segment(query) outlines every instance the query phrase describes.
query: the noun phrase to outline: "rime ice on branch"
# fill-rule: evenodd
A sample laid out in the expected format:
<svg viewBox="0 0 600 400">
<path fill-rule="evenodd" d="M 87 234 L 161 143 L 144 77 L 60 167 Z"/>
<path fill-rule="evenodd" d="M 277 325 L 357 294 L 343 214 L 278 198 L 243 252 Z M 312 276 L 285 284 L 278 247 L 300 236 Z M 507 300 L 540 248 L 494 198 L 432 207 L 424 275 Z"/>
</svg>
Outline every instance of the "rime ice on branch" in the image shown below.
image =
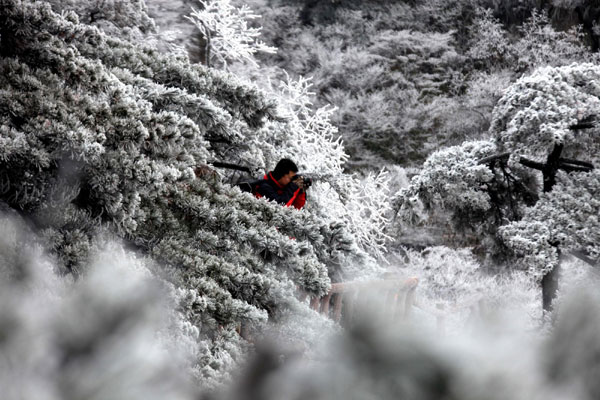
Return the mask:
<svg viewBox="0 0 600 400">
<path fill-rule="evenodd" d="M 187 293 L 180 310 L 205 338 L 239 337 L 223 349 L 223 353 L 238 353 L 241 340 L 235 330 L 241 325 L 258 328 L 269 318 L 275 318 L 293 297 L 295 288 L 320 295 L 330 287 L 327 267 L 338 254 L 353 250 L 347 234 L 315 217 L 257 200 L 226 185 L 206 165 L 207 160 L 231 153 L 249 137 L 252 144 L 260 128 L 268 118 L 276 118 L 275 101 L 250 84 L 243 83 L 233 75 L 190 64 L 188 60 L 104 34 L 98 28 L 81 24 L 74 13 L 55 14 L 46 3 L 6 0 L 0 8 L 0 190 L 0 199 L 32 220 L 48 248 L 59 258 L 63 269 L 76 275 L 85 274 L 89 255 L 100 232 L 112 232 L 161 262 L 170 272 L 169 279 Z M 209 349 L 197 362 L 201 372 L 222 364 Z"/>
<path fill-rule="evenodd" d="M 433 154 L 424 165 L 424 170 L 412 180 L 411 186 L 399 194 L 400 209 L 406 213 L 413 209 L 413 199 L 421 202 L 426 206 L 446 210 L 452 215 L 455 229 L 464 232 L 470 230 L 479 234 L 486 233 L 493 239 L 482 243 L 491 252 L 495 243 L 519 258 L 521 267 L 529 270 L 537 277 L 542 279 L 544 290 L 544 308 L 548 309 L 556 291 L 544 283 L 554 278 L 559 252 L 583 248 L 590 256 L 597 258 L 599 253 L 598 242 L 598 172 L 592 168 L 599 163 L 600 137 L 596 124 L 597 114 L 600 103 L 600 68 L 592 64 L 574 64 L 566 67 L 540 69 L 530 76 L 522 78 L 509 88 L 496 106 L 490 132 L 496 141 L 479 143 L 489 150 L 485 153 L 472 151 L 474 144 L 468 143 Z"/>
</svg>

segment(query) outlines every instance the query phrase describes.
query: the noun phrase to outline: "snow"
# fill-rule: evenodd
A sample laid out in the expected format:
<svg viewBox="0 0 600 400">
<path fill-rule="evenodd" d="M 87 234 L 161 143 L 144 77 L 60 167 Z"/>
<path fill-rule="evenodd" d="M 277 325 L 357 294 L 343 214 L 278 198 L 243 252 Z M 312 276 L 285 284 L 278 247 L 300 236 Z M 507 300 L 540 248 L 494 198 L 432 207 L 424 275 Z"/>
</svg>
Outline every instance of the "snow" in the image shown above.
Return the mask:
<svg viewBox="0 0 600 400">
<path fill-rule="evenodd" d="M 534 201 L 495 189 L 512 189 L 510 181 L 539 192 L 539 181 L 524 174 L 515 160 L 526 155 L 543 162 L 555 144 L 565 145 L 565 155 L 599 164 L 597 129 L 571 130 L 578 121 L 594 121 L 598 107 L 600 71 L 578 31 L 558 32 L 547 15 L 535 12 L 510 34 L 492 11 L 479 8 L 467 18 L 458 6 L 439 0 L 353 9 L 353 3 L 291 4 L 263 0 L 163 1 L 4 1 L 0 14 L 7 28 L 0 41 L 0 199 L 0 387 L 2 399 L 318 399 L 595 399 L 599 397 L 600 307 L 598 271 L 568 255 L 573 249 L 596 259 L 600 253 L 600 173 L 559 174 L 552 192 L 537 193 Z M 227 157 L 265 171 L 281 157 L 290 157 L 315 178 L 306 209 L 298 211 L 257 199 L 228 185 L 228 174 L 214 171 L 207 161 Z M 368 282 L 409 277 L 418 282 L 410 311 L 401 319 L 384 313 L 384 291 L 359 292 L 340 325 L 309 308 L 310 296 L 325 296 L 336 280 Z M 543 312 L 539 282 L 543 274 L 560 263 L 562 274 L 553 312 Z M 426 162 L 412 169 L 410 182 L 402 165 L 367 165 L 385 156 L 414 152 Z M 480 163 L 481 159 L 505 150 L 515 153 L 501 171 Z M 329 14 L 302 25 L 297 14 L 317 12 L 322 6 Z M 364 150 L 363 171 L 346 171 Z M 268 39 L 278 38 L 285 52 L 276 54 Z M 581 6 L 580 2 L 554 1 L 556 7 Z M 208 55 L 198 43 L 202 37 L 212 52 Z M 373 145 L 370 157 L 362 146 L 369 141 Z M 415 236 L 401 243 L 398 232 Z M 458 32 L 463 16 L 470 25 Z M 340 109 L 326 103 L 339 100 Z"/>
</svg>

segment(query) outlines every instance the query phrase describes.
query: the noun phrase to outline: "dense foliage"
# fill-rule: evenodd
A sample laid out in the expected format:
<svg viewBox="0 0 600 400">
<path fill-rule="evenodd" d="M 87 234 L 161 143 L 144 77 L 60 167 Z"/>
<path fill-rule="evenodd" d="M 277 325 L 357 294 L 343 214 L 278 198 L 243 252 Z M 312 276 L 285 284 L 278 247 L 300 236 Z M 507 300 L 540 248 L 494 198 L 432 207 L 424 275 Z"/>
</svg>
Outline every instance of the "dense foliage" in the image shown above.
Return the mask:
<svg viewBox="0 0 600 400">
<path fill-rule="evenodd" d="M 329 2 L 325 1 L 255 0 L 246 2 L 263 17 L 260 22 L 265 42 L 279 48 L 277 55 L 261 57 L 262 65 L 276 65 L 295 75 L 313 77 L 318 106 L 332 104 L 339 110 L 331 119 L 338 128 L 350 155 L 349 167 L 372 168 L 376 165 L 394 163 L 414 167 L 441 146 L 456 145 L 466 139 L 478 140 L 491 122 L 493 107 L 509 84 L 540 65 L 557 66 L 594 59 L 586 44 L 589 37 L 578 29 L 575 21 L 570 25 L 557 27 L 555 21 L 547 16 L 546 10 L 536 10 L 534 2 L 499 2 L 462 0 L 446 1 L 431 0 L 418 2 L 348 1 Z"/>
<path fill-rule="evenodd" d="M 208 161 L 234 152 L 257 151 L 258 129 L 268 118 L 276 119 L 275 100 L 270 100 L 255 87 L 225 73 L 190 64 L 185 58 L 168 55 L 106 34 L 92 26 L 81 24 L 73 11 L 56 15 L 46 3 L 7 1 L 2 8 L 0 79 L 2 116 L 0 156 L 2 200 L 35 224 L 46 248 L 59 259 L 58 268 L 75 276 L 85 275 L 101 233 L 108 230 L 155 259 L 171 271 L 166 278 L 186 293 L 181 299 L 180 310 L 204 340 L 237 336 L 236 328 L 254 329 L 292 304 L 297 290 L 322 295 L 329 287 L 328 267 L 338 267 L 345 254 L 355 253 L 355 244 L 342 224 L 323 221 L 307 212 L 299 212 L 260 200 L 222 183 L 216 172 L 208 166 Z M 196 368 L 208 377 L 220 364 L 209 353 L 194 361 Z M 240 352 L 235 340 L 227 339 L 225 352 Z"/>
<path fill-rule="evenodd" d="M 595 121 L 598 104 L 598 94 L 594 83 L 598 78 L 598 66 L 591 64 L 575 64 L 558 68 L 547 67 L 519 80 L 508 89 L 494 110 L 494 117 L 490 131 L 496 141 L 467 142 L 460 146 L 439 151 L 429 157 L 422 172 L 414 177 L 409 187 L 399 193 L 399 209 L 406 217 L 414 213 L 414 204 L 420 202 L 433 211 L 443 209 L 450 213 L 453 219 L 464 223 L 454 223 L 454 229 L 463 232 L 475 232 L 480 242 L 488 252 L 493 252 L 491 244 L 501 242 L 522 259 L 521 267 L 532 271 L 537 277 L 541 277 L 558 265 L 558 247 L 564 250 L 584 250 L 597 259 L 598 249 L 594 243 L 598 231 L 596 203 L 598 180 L 596 169 L 590 172 L 589 166 L 598 165 L 598 147 L 600 143 Z M 484 233 L 492 239 L 486 244 Z"/>
<path fill-rule="evenodd" d="M 412 398 L 597 398 L 598 298 L 594 295 L 565 301 L 573 283 L 596 285 L 598 280 L 566 256 L 572 251 L 594 264 L 600 257 L 600 195 L 598 115 L 600 69 L 597 65 L 599 11 L 592 5 L 578 0 L 526 1 L 454 0 L 397 1 L 315 0 L 175 0 L 168 5 L 186 10 L 179 19 L 197 28 L 193 36 L 177 43 L 156 10 L 164 9 L 162 0 L 3 0 L 0 9 L 0 385 L 6 398 L 78 399 L 82 398 L 177 399 L 202 398 L 197 389 L 211 391 L 209 398 L 397 398 L 398 394 Z M 345 310 L 366 305 L 367 320 L 345 315 L 345 332 L 309 309 L 305 295 L 322 296 L 334 281 L 368 277 L 385 269 L 387 278 L 419 277 L 414 303 L 399 326 L 368 296 L 344 296 Z M 304 210 L 287 209 L 234 188 L 240 173 L 214 167 L 219 160 L 249 167 L 255 180 L 283 157 L 292 158 L 313 181 Z M 571 269 L 563 275 L 553 322 L 539 307 L 539 286 L 561 263 Z M 193 64 L 183 48 L 198 45 L 199 64 Z M 224 383 L 236 382 L 230 394 L 213 392 Z M 253 352 L 258 359 L 243 371 L 238 368 Z M 437 230 L 436 237 L 421 236 L 424 227 Z M 386 293 L 385 300 L 398 299 L 401 293 Z M 407 235 L 415 248 L 403 248 Z M 426 336 L 434 327 L 443 336 Z"/>
</svg>

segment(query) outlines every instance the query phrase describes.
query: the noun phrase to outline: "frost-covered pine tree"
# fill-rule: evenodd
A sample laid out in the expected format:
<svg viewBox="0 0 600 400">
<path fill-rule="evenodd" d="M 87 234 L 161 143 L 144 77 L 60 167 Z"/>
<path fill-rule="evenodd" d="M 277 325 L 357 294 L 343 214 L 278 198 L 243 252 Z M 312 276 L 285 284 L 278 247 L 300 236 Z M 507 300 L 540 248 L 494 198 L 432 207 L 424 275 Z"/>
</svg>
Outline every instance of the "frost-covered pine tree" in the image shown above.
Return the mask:
<svg viewBox="0 0 600 400">
<path fill-rule="evenodd" d="M 501 168 L 492 169 L 479 161 L 498 153 L 498 146 L 492 141 L 469 141 L 459 145 L 439 150 L 428 157 L 419 173 L 412 178 L 410 185 L 398 193 L 395 206 L 404 221 L 414 225 L 429 221 L 447 225 L 452 243 L 447 244 L 473 246 L 476 253 L 483 257 L 496 260 L 506 256 L 503 248 L 495 239 L 497 230 L 505 221 L 518 219 L 522 216 L 524 205 L 533 204 L 535 191 L 531 186 L 536 182 L 528 175 L 516 177 L 512 172 Z"/>
<path fill-rule="evenodd" d="M 600 75 L 598 67 L 592 64 L 574 64 L 566 67 L 545 67 L 519 80 L 508 89 L 495 108 L 493 121 L 490 131 L 496 141 L 469 142 L 459 146 L 439 151 L 428 158 L 421 173 L 414 177 L 410 186 L 399 193 L 399 209 L 407 217 L 417 215 L 419 205 L 423 205 L 431 216 L 435 210 L 444 210 L 452 215 L 454 230 L 474 233 L 477 241 L 487 252 L 499 245 L 521 259 L 520 267 L 529 271 L 542 282 L 544 294 L 544 308 L 548 310 L 555 294 L 559 249 L 563 251 L 584 249 L 592 258 L 598 258 L 597 236 L 600 228 L 597 217 L 598 173 L 590 170 L 599 162 L 598 153 L 600 142 L 596 125 L 600 94 L 595 83 Z"/>
<path fill-rule="evenodd" d="M 222 183 L 216 172 L 209 167 L 208 161 L 250 150 L 266 120 L 277 119 L 275 102 L 251 84 L 242 82 L 233 75 L 193 65 L 184 57 L 160 54 L 157 50 L 107 35 L 97 28 L 81 23 L 75 12 L 55 13 L 46 2 L 7 0 L 0 9 L 0 178 L 1 200 L 33 222 L 48 249 L 60 260 L 59 266 L 64 274 L 85 275 L 99 232 L 110 230 L 164 266 L 166 279 L 187 294 L 181 298 L 180 311 L 198 331 L 198 336 L 213 342 L 195 362 L 199 377 L 225 376 L 220 369 L 227 366 L 218 360 L 241 353 L 240 325 L 251 330 L 272 319 L 294 302 L 295 290 L 321 295 L 329 288 L 328 266 L 355 247 L 351 236 L 338 226 L 331 226 L 310 213 L 287 209 L 253 197 Z"/>
<path fill-rule="evenodd" d="M 590 170 L 599 164 L 600 137 L 596 123 L 600 102 L 600 91 L 595 83 L 600 76 L 600 69 L 594 64 L 574 64 L 560 68 L 547 67 L 538 70 L 529 77 L 521 79 L 511 87 L 497 105 L 493 122 L 490 131 L 496 136 L 501 150 L 510 152 L 509 166 L 519 164 L 542 171 L 541 198 L 535 205 L 525 211 L 523 219 L 502 228 L 500 233 L 504 241 L 518 254 L 526 257 L 528 268 L 542 279 L 544 291 L 544 305 L 548 309 L 555 294 L 558 279 L 559 251 L 583 250 L 597 260 L 600 253 L 597 242 L 599 229 L 597 205 L 599 176 L 596 170 Z M 520 162 L 520 157 L 528 159 Z"/>
<path fill-rule="evenodd" d="M 74 12 L 79 16 L 80 22 L 95 26 L 110 34 L 140 40 L 152 33 L 156 33 L 156 25 L 153 19 L 149 17 L 147 7 L 145 1 L 141 0 L 49 0 L 48 2 L 56 13 L 67 12 Z"/>
</svg>

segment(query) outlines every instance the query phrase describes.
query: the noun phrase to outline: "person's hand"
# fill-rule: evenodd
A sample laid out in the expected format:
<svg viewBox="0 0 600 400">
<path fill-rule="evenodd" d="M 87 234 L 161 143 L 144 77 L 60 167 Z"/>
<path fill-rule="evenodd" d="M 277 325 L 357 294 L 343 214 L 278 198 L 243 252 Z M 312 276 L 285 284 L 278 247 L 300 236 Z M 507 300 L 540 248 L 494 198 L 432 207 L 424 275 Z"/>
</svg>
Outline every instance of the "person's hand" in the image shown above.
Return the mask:
<svg viewBox="0 0 600 400">
<path fill-rule="evenodd" d="M 293 181 L 300 189 L 305 190 L 306 188 L 305 182 L 303 177 L 297 175 Z"/>
</svg>

